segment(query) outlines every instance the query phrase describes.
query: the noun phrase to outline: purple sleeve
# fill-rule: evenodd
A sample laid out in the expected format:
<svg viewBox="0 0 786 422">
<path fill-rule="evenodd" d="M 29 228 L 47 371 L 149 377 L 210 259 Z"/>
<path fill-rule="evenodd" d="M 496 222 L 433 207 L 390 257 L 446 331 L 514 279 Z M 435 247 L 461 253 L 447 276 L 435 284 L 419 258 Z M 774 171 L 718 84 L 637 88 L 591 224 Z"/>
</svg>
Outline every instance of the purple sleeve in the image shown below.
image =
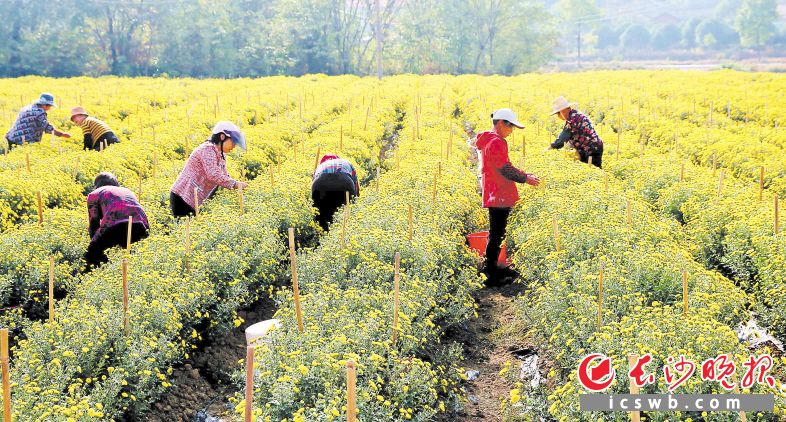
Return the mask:
<svg viewBox="0 0 786 422">
<path fill-rule="evenodd" d="M 99 228 L 102 217 L 99 195 L 90 193 L 87 199 L 88 206 L 89 224 L 89 234 L 92 239 Z"/>
</svg>

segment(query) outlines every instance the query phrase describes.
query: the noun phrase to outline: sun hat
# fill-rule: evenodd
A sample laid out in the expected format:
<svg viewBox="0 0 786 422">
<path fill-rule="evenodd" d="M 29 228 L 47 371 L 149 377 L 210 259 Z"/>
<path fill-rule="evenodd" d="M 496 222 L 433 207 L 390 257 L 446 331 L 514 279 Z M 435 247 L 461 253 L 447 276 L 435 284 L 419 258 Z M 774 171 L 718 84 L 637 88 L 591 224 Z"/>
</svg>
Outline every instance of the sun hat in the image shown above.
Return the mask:
<svg viewBox="0 0 786 422">
<path fill-rule="evenodd" d="M 55 102 L 55 98 L 52 94 L 48 93 L 42 93 L 39 98 L 39 99 L 34 102 L 35 104 L 40 105 L 45 105 L 56 106 Z"/>
<path fill-rule="evenodd" d="M 514 126 L 518 128 L 523 129 L 524 125 L 518 122 L 516 114 L 510 109 L 506 108 L 502 108 L 493 112 L 491 116 L 492 120 L 503 120 L 508 122 Z"/>
<path fill-rule="evenodd" d="M 567 99 L 563 96 L 560 96 L 554 100 L 552 104 L 552 111 L 549 115 L 553 115 L 567 108 L 572 107 L 576 105 L 576 103 L 569 103 Z"/>
<path fill-rule="evenodd" d="M 71 109 L 71 116 L 70 118 L 73 122 L 73 118 L 78 115 L 83 115 L 87 116 L 89 115 L 86 110 L 82 107 L 78 106 Z"/>
<path fill-rule="evenodd" d="M 339 158 L 337 155 L 333 154 L 326 154 L 321 158 L 320 163 L 320 164 L 324 163 L 326 161 Z"/>
<path fill-rule="evenodd" d="M 232 123 L 228 121 L 218 121 L 211 131 L 213 135 L 217 134 L 222 133 L 229 136 L 234 144 L 238 146 L 244 150 L 246 150 L 245 136 L 239 128 L 239 127 Z"/>
</svg>

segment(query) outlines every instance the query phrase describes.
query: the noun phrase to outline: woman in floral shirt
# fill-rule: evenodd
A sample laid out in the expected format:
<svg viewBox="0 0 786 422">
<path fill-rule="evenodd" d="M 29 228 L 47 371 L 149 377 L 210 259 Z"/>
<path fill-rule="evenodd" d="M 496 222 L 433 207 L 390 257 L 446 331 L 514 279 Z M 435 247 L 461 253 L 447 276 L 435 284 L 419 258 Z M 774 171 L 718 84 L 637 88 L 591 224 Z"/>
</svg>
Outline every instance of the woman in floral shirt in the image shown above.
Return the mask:
<svg viewBox="0 0 786 422">
<path fill-rule="evenodd" d="M 557 140 L 550 145 L 550 149 L 559 149 L 563 147 L 566 142 L 578 152 L 580 161 L 587 163 L 590 159 L 592 164 L 599 168 L 602 168 L 603 143 L 587 116 L 573 109 L 574 104 L 570 103 L 563 97 L 559 97 L 553 102 L 552 112 L 565 122 L 564 128 Z"/>
<path fill-rule="evenodd" d="M 244 182 L 235 180 L 227 173 L 225 153 L 230 153 L 237 145 L 242 149 L 246 150 L 245 136 L 237 126 L 227 121 L 220 121 L 213 128 L 211 138 L 195 148 L 189 157 L 184 168 L 173 185 L 170 192 L 170 209 L 174 217 L 183 217 L 195 215 L 196 208 L 212 195 L 218 187 L 235 190 L 244 188 L 249 185 Z"/>
<path fill-rule="evenodd" d="M 125 246 L 127 241 L 128 221 L 132 219 L 131 243 L 135 242 L 148 237 L 149 224 L 147 217 L 137 198 L 131 190 L 120 186 L 116 178 L 112 173 L 102 172 L 96 178 L 94 182 L 94 189 L 87 197 L 89 220 L 89 233 L 91 240 L 84 257 L 89 270 L 107 261 L 106 250 L 115 246 Z"/>
</svg>

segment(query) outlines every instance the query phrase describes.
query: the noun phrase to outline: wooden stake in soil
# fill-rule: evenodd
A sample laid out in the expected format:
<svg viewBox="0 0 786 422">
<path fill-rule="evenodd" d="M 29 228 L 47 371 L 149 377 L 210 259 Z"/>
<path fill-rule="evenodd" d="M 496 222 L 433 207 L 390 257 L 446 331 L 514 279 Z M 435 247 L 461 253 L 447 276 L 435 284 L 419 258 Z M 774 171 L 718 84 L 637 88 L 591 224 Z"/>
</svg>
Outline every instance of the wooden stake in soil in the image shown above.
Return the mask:
<svg viewBox="0 0 786 422">
<path fill-rule="evenodd" d="M 688 308 L 688 284 L 687 282 L 688 278 L 687 271 L 682 271 L 683 298 L 683 316 L 685 317 L 687 316 Z"/>
<path fill-rule="evenodd" d="M 558 224 L 556 218 L 552 218 L 553 235 L 555 243 L 556 251 L 559 252 L 561 251 L 560 238 L 559 229 Z"/>
<path fill-rule="evenodd" d="M 269 167 L 270 183 L 271 188 L 275 188 L 274 171 L 272 165 Z"/>
<path fill-rule="evenodd" d="M 36 194 L 37 212 L 38 218 L 38 222 L 39 226 L 42 225 L 43 221 L 43 216 L 42 201 L 41 192 L 37 190 Z"/>
<path fill-rule="evenodd" d="M 243 188 L 239 186 L 238 191 L 239 197 L 239 201 L 240 213 L 243 214 L 244 214 L 244 195 Z"/>
<path fill-rule="evenodd" d="M 128 273 L 128 261 L 126 257 L 122 261 L 122 288 L 123 310 L 123 326 L 124 334 L 128 335 L 129 316 L 129 312 Z"/>
<path fill-rule="evenodd" d="M 246 376 L 245 399 L 245 405 L 244 422 L 252 422 L 253 402 L 253 395 L 254 383 L 253 379 L 254 371 L 254 346 L 247 346 L 246 361 Z"/>
<path fill-rule="evenodd" d="M 340 128 L 339 148 L 339 152 L 343 152 L 343 125 L 341 125 Z"/>
<path fill-rule="evenodd" d="M 630 389 L 630 394 L 639 394 L 640 388 L 634 383 L 632 378 L 629 379 Z M 629 354 L 628 359 L 629 367 L 632 368 L 634 367 L 638 359 L 638 354 Z M 640 411 L 632 411 L 628 413 L 632 422 L 640 422 Z"/>
<path fill-rule="evenodd" d="M 731 374 L 731 381 L 733 382 L 735 386 L 733 391 L 735 394 L 739 394 L 739 384 L 738 386 L 737 381 L 736 370 L 735 372 Z M 747 422 L 747 417 L 745 411 L 740 411 L 740 418 L 741 422 Z"/>
<path fill-rule="evenodd" d="M 190 243 L 190 217 L 186 217 L 185 238 L 185 244 L 184 265 L 184 269 L 187 271 L 189 268 Z"/>
<path fill-rule="evenodd" d="M 684 161 L 681 165 L 680 177 L 679 181 L 682 182 L 684 181 L 685 165 Z"/>
<path fill-rule="evenodd" d="M 412 216 L 413 216 L 412 206 L 410 204 L 408 207 L 408 240 L 412 241 L 413 235 L 413 220 Z"/>
<path fill-rule="evenodd" d="M 304 331 L 300 301 L 299 288 L 297 276 L 297 266 L 295 250 L 294 230 L 291 226 L 288 230 L 289 241 L 290 257 L 294 298 L 295 309 L 298 329 L 299 333 Z"/>
<path fill-rule="evenodd" d="M 315 157 L 314 166 L 312 171 L 312 175 L 315 172 L 319 164 L 320 158 L 321 146 L 319 146 L 318 145 L 317 150 Z"/>
<path fill-rule="evenodd" d="M 198 187 L 194 187 L 194 202 L 195 218 L 198 218 L 199 214 L 199 202 L 198 191 Z"/>
<path fill-rule="evenodd" d="M 132 232 L 133 216 L 129 216 L 127 228 L 127 254 L 129 254 L 130 256 L 131 248 Z"/>
<path fill-rule="evenodd" d="M 31 173 L 30 157 L 29 152 L 26 152 L 25 155 L 26 170 L 28 174 Z"/>
<path fill-rule="evenodd" d="M 49 305 L 49 318 L 48 320 L 50 324 L 54 322 L 54 257 L 50 255 L 49 260 Z"/>
<path fill-rule="evenodd" d="M 400 272 L 400 253 L 396 251 L 395 258 L 394 283 L 394 295 L 393 318 L 393 325 L 392 344 L 395 345 L 398 336 L 399 324 L 399 306 Z"/>
<path fill-rule="evenodd" d="M 10 384 L 10 373 L 9 350 L 8 329 L 3 327 L 0 331 L 0 364 L 2 371 L 3 408 L 3 421 L 11 421 L 11 407 Z"/>
<path fill-rule="evenodd" d="M 626 201 L 626 222 L 629 229 L 632 227 L 632 207 L 630 199 L 629 199 L 627 200 Z"/>
<path fill-rule="evenodd" d="M 357 409 L 356 406 L 356 369 L 355 362 L 350 360 L 346 362 L 347 372 L 347 422 L 356 422 Z"/>
</svg>

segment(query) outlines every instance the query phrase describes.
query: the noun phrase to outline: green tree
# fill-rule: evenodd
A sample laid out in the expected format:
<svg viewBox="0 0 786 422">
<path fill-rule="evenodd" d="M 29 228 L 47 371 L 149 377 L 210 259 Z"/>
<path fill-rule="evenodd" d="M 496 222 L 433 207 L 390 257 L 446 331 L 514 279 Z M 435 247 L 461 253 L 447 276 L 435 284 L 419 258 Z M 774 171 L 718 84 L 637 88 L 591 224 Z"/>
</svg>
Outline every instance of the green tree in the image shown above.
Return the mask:
<svg viewBox="0 0 786 422">
<path fill-rule="evenodd" d="M 736 28 L 740 35 L 742 45 L 748 47 L 761 47 L 768 41 L 775 31 L 775 23 L 778 19 L 777 6 L 777 0 L 744 0 L 742 6 L 737 13 L 736 22 Z"/>
<path fill-rule="evenodd" d="M 653 48 L 660 50 L 668 50 L 673 48 L 678 45 L 681 39 L 680 28 L 673 24 L 668 24 L 659 28 L 652 37 L 651 45 L 652 43 Z"/>
</svg>

